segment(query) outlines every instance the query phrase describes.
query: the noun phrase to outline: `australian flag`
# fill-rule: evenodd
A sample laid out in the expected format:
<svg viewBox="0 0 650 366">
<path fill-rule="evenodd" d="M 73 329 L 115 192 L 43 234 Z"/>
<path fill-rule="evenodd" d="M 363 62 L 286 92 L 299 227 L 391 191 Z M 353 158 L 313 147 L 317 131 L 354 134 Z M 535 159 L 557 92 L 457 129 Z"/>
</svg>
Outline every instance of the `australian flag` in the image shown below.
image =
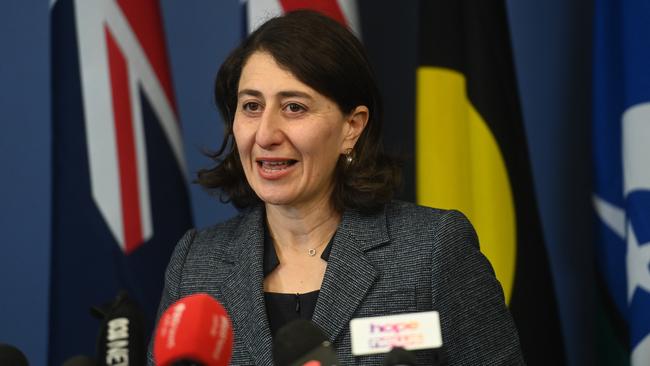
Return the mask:
<svg viewBox="0 0 650 366">
<path fill-rule="evenodd" d="M 595 181 L 594 204 L 598 219 L 597 260 L 602 301 L 605 305 L 607 319 L 600 331 L 610 331 L 609 340 L 616 340 L 617 345 L 600 345 L 599 350 L 620 348 L 628 356 L 631 365 L 650 365 L 650 71 L 650 3 L 646 1 L 626 0 L 597 0 L 595 9 L 593 129 L 593 151 L 595 163 Z M 608 364 L 627 364 L 628 357 L 618 358 L 611 356 L 617 353 L 614 349 L 609 355 L 601 355 L 601 360 L 608 359 Z"/>
<path fill-rule="evenodd" d="M 49 351 L 49 363 L 58 365 L 72 356 L 94 354 L 99 321 L 90 316 L 89 308 L 109 301 L 125 289 L 143 310 L 150 335 L 162 289 L 164 272 L 175 243 L 191 225 L 191 215 L 185 177 L 186 173 L 180 127 L 164 40 L 160 8 L 157 0 L 59 0 L 53 2 L 51 9 L 52 96 L 53 134 L 53 230 Z"/>
</svg>

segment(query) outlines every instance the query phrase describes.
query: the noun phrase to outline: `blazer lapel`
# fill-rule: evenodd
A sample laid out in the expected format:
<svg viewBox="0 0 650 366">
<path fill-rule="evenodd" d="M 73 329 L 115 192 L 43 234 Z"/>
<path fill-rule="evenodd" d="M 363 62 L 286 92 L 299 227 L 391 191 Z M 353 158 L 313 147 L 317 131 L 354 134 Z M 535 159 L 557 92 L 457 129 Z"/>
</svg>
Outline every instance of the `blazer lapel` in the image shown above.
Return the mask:
<svg viewBox="0 0 650 366">
<path fill-rule="evenodd" d="M 343 329 L 347 327 L 355 311 L 361 303 L 378 276 L 378 272 L 363 252 L 389 242 L 386 226 L 386 219 L 384 211 L 376 215 L 370 216 L 365 216 L 354 210 L 347 210 L 344 215 L 334 238 L 334 242 L 312 320 L 316 324 L 330 337 L 330 341 L 334 342 Z"/>
<path fill-rule="evenodd" d="M 263 272 L 262 268 L 264 231 L 263 226 L 263 209 L 259 207 L 250 213 L 240 226 L 240 233 L 232 244 L 230 257 L 234 259 L 233 269 L 224 282 L 221 290 L 224 296 L 224 300 L 231 311 L 230 315 L 235 325 L 235 337 L 240 337 L 247 347 L 256 365 L 271 365 L 272 355 L 272 339 L 265 308 L 263 290 Z"/>
</svg>

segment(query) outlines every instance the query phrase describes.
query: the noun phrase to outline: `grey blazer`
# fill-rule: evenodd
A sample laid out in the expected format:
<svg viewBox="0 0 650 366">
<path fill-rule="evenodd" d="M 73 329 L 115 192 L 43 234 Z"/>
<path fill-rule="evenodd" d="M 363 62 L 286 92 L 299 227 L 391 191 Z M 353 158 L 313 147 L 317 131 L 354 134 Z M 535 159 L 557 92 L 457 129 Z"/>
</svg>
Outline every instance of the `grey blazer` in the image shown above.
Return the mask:
<svg viewBox="0 0 650 366">
<path fill-rule="evenodd" d="M 351 353 L 349 323 L 352 318 L 431 310 L 440 311 L 443 342 L 442 357 L 451 365 L 523 365 L 516 327 L 504 302 L 503 292 L 489 263 L 479 250 L 476 234 L 468 220 L 459 212 L 426 208 L 403 202 L 389 203 L 379 214 L 365 215 L 353 210 L 346 211 L 335 235 L 332 249 L 312 320 L 330 337 L 342 365 L 381 365 L 384 355 L 353 357 Z M 225 306 L 233 322 L 235 338 L 231 365 L 272 365 L 272 340 L 264 305 L 262 263 L 263 259 L 264 207 L 256 207 L 243 212 L 230 220 L 201 231 L 190 230 L 179 242 L 168 266 L 159 313 L 179 298 L 198 292 L 205 292 L 213 296 Z M 432 364 L 432 351 L 415 351 L 419 365 Z"/>
</svg>

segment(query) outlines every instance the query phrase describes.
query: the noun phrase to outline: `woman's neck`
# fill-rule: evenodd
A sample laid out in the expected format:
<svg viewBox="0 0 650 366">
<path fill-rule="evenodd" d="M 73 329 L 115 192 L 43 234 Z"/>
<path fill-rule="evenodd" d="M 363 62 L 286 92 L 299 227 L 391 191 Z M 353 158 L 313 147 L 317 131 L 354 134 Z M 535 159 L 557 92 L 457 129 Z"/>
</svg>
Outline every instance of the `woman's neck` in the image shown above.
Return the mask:
<svg viewBox="0 0 650 366">
<path fill-rule="evenodd" d="M 300 250 L 317 246 L 331 238 L 341 220 L 341 214 L 334 209 L 329 201 L 300 208 L 272 205 L 266 204 L 266 218 L 270 233 L 276 245 L 289 249 Z"/>
</svg>

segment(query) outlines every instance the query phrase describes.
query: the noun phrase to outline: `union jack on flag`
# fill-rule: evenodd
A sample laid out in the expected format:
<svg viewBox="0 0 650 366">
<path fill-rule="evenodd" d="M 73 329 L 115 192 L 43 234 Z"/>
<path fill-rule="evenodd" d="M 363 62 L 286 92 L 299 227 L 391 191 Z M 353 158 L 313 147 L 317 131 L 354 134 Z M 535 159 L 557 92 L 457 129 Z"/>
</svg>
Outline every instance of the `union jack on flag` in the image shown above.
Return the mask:
<svg viewBox="0 0 650 366">
<path fill-rule="evenodd" d="M 162 287 L 165 267 L 175 243 L 192 224 L 186 182 L 186 171 L 180 127 L 166 52 L 160 9 L 157 0 L 59 0 L 52 5 L 53 153 L 53 233 L 50 332 L 50 361 L 57 365 L 75 354 L 93 354 L 98 323 L 88 315 L 88 308 L 113 298 L 120 289 L 126 289 L 144 310 L 149 331 L 152 327 Z"/>
</svg>

